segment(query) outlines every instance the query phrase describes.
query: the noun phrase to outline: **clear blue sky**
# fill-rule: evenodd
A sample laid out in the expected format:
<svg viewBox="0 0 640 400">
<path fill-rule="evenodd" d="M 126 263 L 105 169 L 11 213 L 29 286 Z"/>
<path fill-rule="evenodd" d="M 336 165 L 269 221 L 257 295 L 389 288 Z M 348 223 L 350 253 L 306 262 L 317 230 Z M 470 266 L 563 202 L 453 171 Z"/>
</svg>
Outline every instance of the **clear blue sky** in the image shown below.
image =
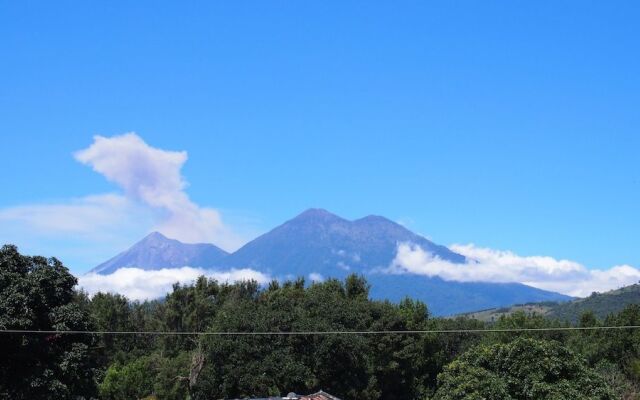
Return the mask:
<svg viewBox="0 0 640 400">
<path fill-rule="evenodd" d="M 189 183 L 187 191 L 195 203 L 217 208 L 231 225 L 248 223 L 261 232 L 309 207 L 323 207 L 350 219 L 376 213 L 398 221 L 442 244 L 469 243 L 516 252 L 573 259 L 595 268 L 624 263 L 640 266 L 639 238 L 640 214 L 640 6 L 635 2 L 382 2 L 4 2 L 0 3 L 0 170 L 0 208 L 57 201 L 116 190 L 112 184 L 73 158 L 72 153 L 90 145 L 94 134 L 109 136 L 134 131 L 153 147 L 189 152 L 183 173 Z"/>
</svg>

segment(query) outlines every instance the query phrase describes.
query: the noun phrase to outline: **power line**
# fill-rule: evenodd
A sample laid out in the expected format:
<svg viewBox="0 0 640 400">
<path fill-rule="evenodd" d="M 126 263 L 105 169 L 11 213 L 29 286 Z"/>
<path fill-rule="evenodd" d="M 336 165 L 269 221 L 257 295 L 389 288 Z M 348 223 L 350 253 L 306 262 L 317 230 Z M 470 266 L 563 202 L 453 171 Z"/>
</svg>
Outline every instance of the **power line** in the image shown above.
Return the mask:
<svg viewBox="0 0 640 400">
<path fill-rule="evenodd" d="M 91 331 L 69 330 L 65 331 L 59 330 L 26 330 L 8 329 L 0 330 L 0 334 L 44 334 L 51 335 L 56 334 L 77 335 L 81 334 L 100 335 L 146 335 L 169 336 L 310 336 L 333 335 L 374 335 L 397 334 L 443 334 L 478 333 L 539 332 L 562 331 L 586 331 L 640 329 L 640 325 L 626 325 L 623 326 L 566 327 L 526 328 L 501 328 L 479 329 L 449 329 L 427 330 L 396 330 L 374 331 L 342 331 L 338 330 L 332 331 L 282 331 L 244 332 L 240 331 L 234 332 L 203 332 L 193 331 L 189 332 L 173 331 Z"/>
</svg>

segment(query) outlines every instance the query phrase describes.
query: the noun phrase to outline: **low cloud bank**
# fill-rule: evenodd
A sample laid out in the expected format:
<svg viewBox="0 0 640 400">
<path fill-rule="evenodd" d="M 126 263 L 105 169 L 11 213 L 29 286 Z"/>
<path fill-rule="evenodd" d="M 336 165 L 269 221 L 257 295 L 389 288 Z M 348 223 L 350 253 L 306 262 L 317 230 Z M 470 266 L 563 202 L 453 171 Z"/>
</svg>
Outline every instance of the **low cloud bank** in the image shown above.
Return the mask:
<svg viewBox="0 0 640 400">
<path fill-rule="evenodd" d="M 168 268 L 157 270 L 145 270 L 138 268 L 121 268 L 109 275 L 103 275 L 91 273 L 79 277 L 77 285 L 92 295 L 98 292 L 106 292 L 122 294 L 132 300 L 149 300 L 159 298 L 171 291 L 172 285 L 177 282 L 184 284 L 192 282 L 202 275 L 215 279 L 221 282 L 233 282 L 249 280 L 254 280 L 261 284 L 268 283 L 272 279 L 263 273 L 250 269 L 234 269 L 223 271 L 214 271 L 188 267 Z"/>
<path fill-rule="evenodd" d="M 485 282 L 518 282 L 542 289 L 554 291 L 573 296 L 584 297 L 595 291 L 601 292 L 614 289 L 640 281 L 640 270 L 629 265 L 620 265 L 605 269 L 589 269 L 579 263 L 568 260 L 560 260 L 545 256 L 521 256 L 511 252 L 478 247 L 472 244 L 449 246 L 452 250 L 467 257 L 470 261 L 460 264 L 452 263 L 438 257 L 416 245 L 409 243 L 399 243 L 396 256 L 385 273 L 401 274 L 406 273 L 429 276 L 438 276 L 446 280 L 466 282 L 480 281 Z"/>
</svg>

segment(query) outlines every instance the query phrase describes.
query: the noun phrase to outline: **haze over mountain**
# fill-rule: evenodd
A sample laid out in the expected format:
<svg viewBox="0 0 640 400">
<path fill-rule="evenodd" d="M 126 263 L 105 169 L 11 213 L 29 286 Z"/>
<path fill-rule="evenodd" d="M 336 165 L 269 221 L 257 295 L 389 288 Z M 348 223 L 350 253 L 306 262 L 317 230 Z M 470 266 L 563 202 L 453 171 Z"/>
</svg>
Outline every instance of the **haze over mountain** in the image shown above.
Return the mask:
<svg viewBox="0 0 640 400">
<path fill-rule="evenodd" d="M 262 272 L 278 279 L 304 277 L 308 279 L 343 278 L 352 273 L 363 274 L 372 285 L 371 295 L 375 298 L 397 301 L 407 296 L 425 301 L 434 314 L 443 315 L 533 301 L 565 301 L 571 297 L 516 283 L 500 283 L 447 281 L 440 278 L 414 274 L 388 273 L 387 269 L 396 256 L 398 243 L 413 243 L 442 260 L 455 264 L 467 262 L 465 257 L 412 232 L 401 225 L 381 216 L 369 216 L 352 221 L 347 220 L 322 209 L 310 209 L 253 240 L 230 255 L 214 245 L 200 244 L 192 245 L 169 239 L 158 233 L 151 234 L 128 250 L 93 269 L 97 274 L 109 274 L 122 267 L 138 267 L 146 270 L 187 266 L 221 270 L 237 268 L 248 268 Z"/>
<path fill-rule="evenodd" d="M 97 266 L 90 271 L 101 274 L 110 274 L 123 267 L 134 267 L 146 270 L 187 266 L 206 268 L 213 268 L 229 253 L 212 244 L 186 244 L 174 239 L 170 239 L 158 232 L 153 232 L 127 250 Z"/>
</svg>

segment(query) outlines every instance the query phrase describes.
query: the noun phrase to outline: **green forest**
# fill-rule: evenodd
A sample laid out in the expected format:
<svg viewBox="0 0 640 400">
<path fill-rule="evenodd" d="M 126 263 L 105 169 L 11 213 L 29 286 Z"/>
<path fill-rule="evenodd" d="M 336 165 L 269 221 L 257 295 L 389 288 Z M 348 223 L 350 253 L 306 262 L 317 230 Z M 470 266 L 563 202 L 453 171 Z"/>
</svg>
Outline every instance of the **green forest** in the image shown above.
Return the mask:
<svg viewBox="0 0 640 400">
<path fill-rule="evenodd" d="M 548 328 L 640 325 L 640 305 L 632 304 L 601 319 L 587 310 L 574 322 L 517 312 L 488 323 L 468 318 L 435 318 L 430 315 L 428 305 L 408 298 L 397 304 L 369 299 L 369 285 L 363 277 L 352 275 L 343 281 L 333 280 L 310 284 L 301 279 L 285 282 L 274 281 L 263 288 L 255 282 L 227 284 L 202 277 L 190 285 L 176 285 L 164 299 L 137 303 L 117 294 L 100 293 L 91 297 L 76 288 L 77 280 L 56 258 L 22 256 L 14 245 L 0 249 L 0 384 L 0 399 L 225 399 L 279 396 L 289 392 L 310 393 L 321 389 L 346 400 L 365 399 L 441 399 L 640 399 L 640 330 L 628 329 L 501 332 L 495 330 L 515 328 Z M 139 334 L 134 332 L 185 332 L 248 333 L 253 332 L 422 331 L 426 329 L 449 332 L 364 334 L 246 335 Z M 123 334 L 85 334 L 81 331 L 115 331 Z M 77 333 L 26 333 L 21 331 L 71 331 Z M 471 329 L 475 332 L 451 332 Z"/>
</svg>

